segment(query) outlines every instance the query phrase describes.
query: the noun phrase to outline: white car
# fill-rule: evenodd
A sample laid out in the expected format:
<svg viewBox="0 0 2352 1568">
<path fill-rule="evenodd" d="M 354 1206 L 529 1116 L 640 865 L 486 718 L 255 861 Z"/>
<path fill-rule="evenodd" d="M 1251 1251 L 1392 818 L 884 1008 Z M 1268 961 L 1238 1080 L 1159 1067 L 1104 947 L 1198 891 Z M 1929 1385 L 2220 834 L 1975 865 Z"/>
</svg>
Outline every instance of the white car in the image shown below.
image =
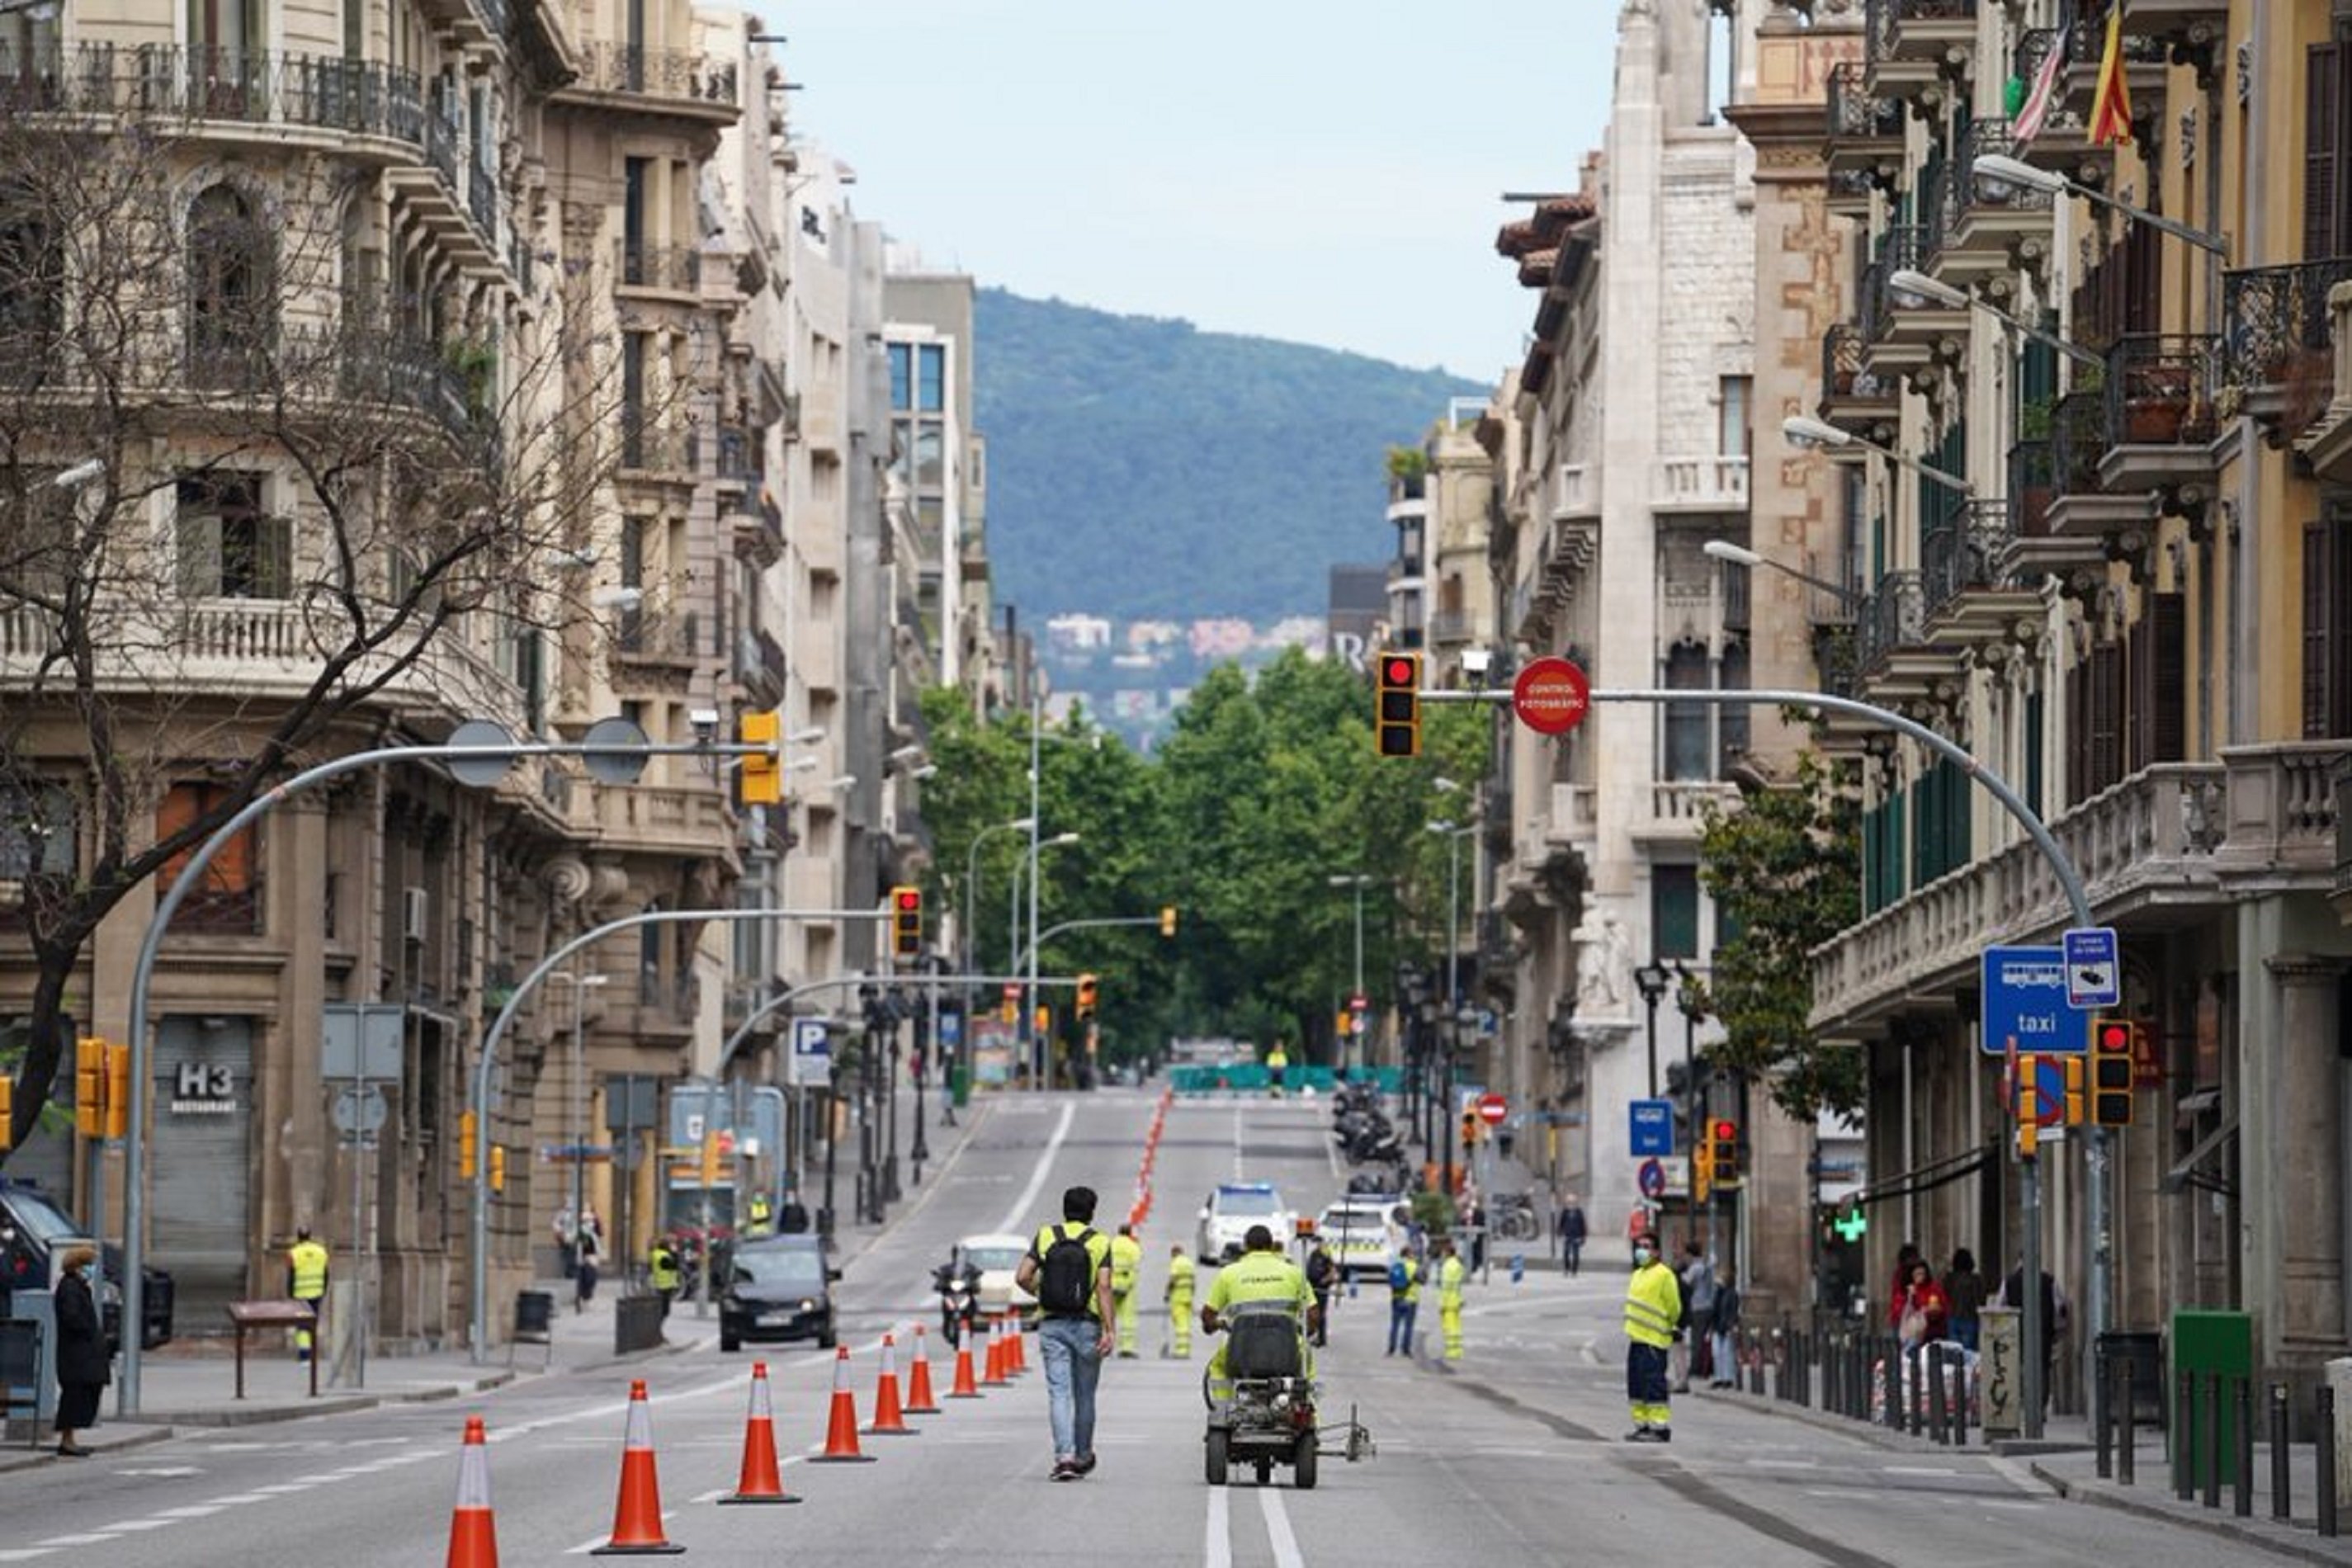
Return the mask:
<svg viewBox="0 0 2352 1568">
<path fill-rule="evenodd" d="M 1201 1262 L 1219 1265 L 1241 1255 L 1245 1234 L 1253 1226 L 1266 1225 L 1279 1246 L 1288 1247 L 1294 1227 L 1292 1215 L 1276 1188 L 1270 1183 L 1234 1183 L 1219 1184 L 1201 1211 L 1195 1251 Z"/>
<path fill-rule="evenodd" d="M 1391 1239 L 1402 1198 L 1383 1196 L 1352 1196 L 1334 1201 L 1318 1219 L 1318 1236 L 1342 1273 L 1366 1273 L 1385 1277 L 1393 1255 Z"/>
<path fill-rule="evenodd" d="M 1031 1238 L 1009 1233 L 988 1233 L 963 1237 L 956 1245 L 950 1262 L 959 1270 L 968 1264 L 978 1271 L 977 1304 L 983 1314 L 992 1316 L 1016 1310 L 1026 1319 L 1034 1313 L 1035 1297 L 1014 1283 L 1015 1270 L 1031 1245 Z"/>
</svg>

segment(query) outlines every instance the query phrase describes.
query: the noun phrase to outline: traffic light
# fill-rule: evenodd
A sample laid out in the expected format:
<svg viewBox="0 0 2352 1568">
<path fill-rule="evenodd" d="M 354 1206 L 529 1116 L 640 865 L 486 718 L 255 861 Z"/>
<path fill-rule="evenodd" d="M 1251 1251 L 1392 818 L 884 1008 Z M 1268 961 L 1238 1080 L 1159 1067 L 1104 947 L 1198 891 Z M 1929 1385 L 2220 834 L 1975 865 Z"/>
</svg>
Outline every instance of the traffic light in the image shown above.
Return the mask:
<svg viewBox="0 0 2352 1568">
<path fill-rule="evenodd" d="M 891 889 L 892 951 L 895 957 L 905 959 L 917 957 L 920 953 L 923 939 L 922 894 L 919 886 L 898 885 Z"/>
<path fill-rule="evenodd" d="M 772 805 L 780 802 L 782 773 L 780 752 L 781 721 L 778 710 L 743 712 L 739 722 L 739 738 L 743 744 L 765 746 L 766 751 L 740 756 L 741 801 L 746 805 Z"/>
<path fill-rule="evenodd" d="M 2063 1124 L 2067 1126 L 2082 1125 L 2084 1121 L 2084 1063 L 2080 1056 L 2069 1054 L 2063 1058 L 2063 1069 L 2064 1083 Z"/>
<path fill-rule="evenodd" d="M 1714 1146 L 1710 1139 L 1701 1138 L 1693 1146 L 1689 1160 L 1689 1196 L 1693 1203 L 1705 1202 L 1711 1194 L 1715 1173 L 1714 1158 Z"/>
<path fill-rule="evenodd" d="M 720 1173 L 720 1142 L 717 1129 L 713 1127 L 706 1130 L 700 1151 L 700 1183 L 704 1189 L 715 1188 L 719 1184 Z"/>
<path fill-rule="evenodd" d="M 1481 1120 L 1475 1110 L 1464 1110 L 1461 1118 L 1461 1144 L 1466 1150 L 1477 1144 L 1481 1128 Z"/>
<path fill-rule="evenodd" d="M 1422 655 L 1416 652 L 1384 651 L 1378 658 L 1378 688 L 1376 716 L 1376 752 L 1382 757 L 1417 757 L 1421 750 L 1420 701 Z"/>
<path fill-rule="evenodd" d="M 1076 1016 L 1081 1019 L 1090 1017 L 1096 1013 L 1098 992 L 1097 976 L 1090 972 L 1077 976 L 1076 1007 Z"/>
<path fill-rule="evenodd" d="M 105 1047 L 107 1084 L 103 1134 L 109 1139 L 121 1140 L 128 1137 L 131 1092 L 131 1049 L 128 1044 L 110 1043 Z"/>
<path fill-rule="evenodd" d="M 478 1118 L 475 1111 L 468 1110 L 460 1113 L 459 1140 L 459 1176 L 461 1180 L 473 1180 L 477 1172 L 477 1142 Z"/>
<path fill-rule="evenodd" d="M 2134 1091 L 2141 1025 L 2124 1019 L 2099 1017 L 2093 1019 L 2090 1100 L 2090 1123 L 2100 1127 L 2124 1127 L 2132 1124 L 2134 1113 Z"/>
<path fill-rule="evenodd" d="M 2038 1057 L 2027 1052 L 2016 1058 L 2016 1081 L 2013 1087 L 2013 1103 L 2016 1124 L 2017 1150 L 2020 1158 L 2030 1159 L 2038 1157 L 2039 1131 Z"/>
<path fill-rule="evenodd" d="M 13 1149 L 13 1079 L 7 1069 L 0 1067 L 0 1153 Z"/>
<path fill-rule="evenodd" d="M 106 1092 L 106 1042 L 100 1037 L 83 1037 L 77 1038 L 75 1079 L 77 1131 L 85 1138 L 103 1138 L 105 1131 Z"/>
<path fill-rule="evenodd" d="M 1171 939 L 1176 934 L 1178 913 L 1177 906 L 1170 905 L 1161 907 L 1160 913 L 1160 931 L 1163 939 Z"/>
<path fill-rule="evenodd" d="M 1708 1131 L 1710 1177 L 1715 1184 L 1727 1186 L 1738 1184 L 1741 1179 L 1738 1146 L 1738 1127 L 1735 1121 L 1716 1118 L 1710 1124 Z"/>
<path fill-rule="evenodd" d="M 506 1150 L 504 1145 L 493 1144 L 488 1151 L 489 1186 L 493 1192 L 503 1192 L 506 1177 Z"/>
</svg>

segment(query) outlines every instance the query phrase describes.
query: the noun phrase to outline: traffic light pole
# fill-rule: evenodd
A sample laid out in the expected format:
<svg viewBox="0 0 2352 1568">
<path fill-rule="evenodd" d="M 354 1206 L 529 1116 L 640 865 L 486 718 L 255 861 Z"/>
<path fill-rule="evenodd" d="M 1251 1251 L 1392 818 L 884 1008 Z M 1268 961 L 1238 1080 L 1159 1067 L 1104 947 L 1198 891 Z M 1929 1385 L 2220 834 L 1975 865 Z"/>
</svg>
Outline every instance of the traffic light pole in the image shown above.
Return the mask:
<svg viewBox="0 0 2352 1568">
<path fill-rule="evenodd" d="M 1660 705 L 1687 703 L 1800 708 L 1863 718 L 1926 746 L 1986 789 L 2018 824 L 2051 868 L 2075 927 L 2089 928 L 2095 922 L 2079 871 L 2040 816 L 2003 778 L 1958 743 L 1901 713 L 1853 699 L 1804 690 L 1614 689 L 1594 689 L 1588 693 L 1590 701 Z M 2084 1129 L 2084 1194 L 2088 1249 L 2083 1295 L 2090 1331 L 2084 1359 L 2089 1363 L 2101 1336 L 2111 1328 L 2112 1204 L 2110 1186 L 2111 1145 L 2105 1128 Z M 2042 1372 L 2040 1277 L 2042 1272 L 2042 1185 L 2038 1160 L 2023 1158 L 2021 1163 L 2021 1278 L 2025 1349 L 2021 1357 L 2025 1436 L 2038 1439 L 2042 1432 Z M 1508 703 L 1514 700 L 1509 691 L 1440 690 L 1419 693 L 1423 702 Z M 2094 1428 L 2103 1418 L 2101 1379 L 2087 1377 Z"/>
</svg>

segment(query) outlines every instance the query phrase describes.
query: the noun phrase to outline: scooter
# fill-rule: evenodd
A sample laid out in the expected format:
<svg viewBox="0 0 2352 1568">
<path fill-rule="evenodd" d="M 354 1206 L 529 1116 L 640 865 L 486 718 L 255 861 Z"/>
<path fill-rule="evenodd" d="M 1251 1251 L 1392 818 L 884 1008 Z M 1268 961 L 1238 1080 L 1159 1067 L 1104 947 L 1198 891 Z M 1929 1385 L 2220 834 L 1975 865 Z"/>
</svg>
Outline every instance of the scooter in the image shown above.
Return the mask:
<svg viewBox="0 0 2352 1568">
<path fill-rule="evenodd" d="M 963 1335 L 975 1330 L 979 1317 L 979 1277 L 977 1271 L 969 1268 L 960 1270 L 943 1263 L 933 1270 L 934 1287 L 940 1293 L 942 1333 L 951 1350 L 961 1344 Z"/>
</svg>

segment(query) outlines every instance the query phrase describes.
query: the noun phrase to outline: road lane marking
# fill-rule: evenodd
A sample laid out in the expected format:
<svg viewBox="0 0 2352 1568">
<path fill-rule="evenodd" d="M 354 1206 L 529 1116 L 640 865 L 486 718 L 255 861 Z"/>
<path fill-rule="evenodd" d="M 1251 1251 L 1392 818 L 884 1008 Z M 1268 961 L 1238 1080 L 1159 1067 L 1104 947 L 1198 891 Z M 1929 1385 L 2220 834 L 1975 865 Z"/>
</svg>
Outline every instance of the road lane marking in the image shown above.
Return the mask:
<svg viewBox="0 0 2352 1568">
<path fill-rule="evenodd" d="M 1281 1489 L 1269 1486 L 1256 1489 L 1261 1509 L 1266 1522 L 1277 1568 L 1303 1568 L 1303 1560 L 1288 1519 Z"/>
<path fill-rule="evenodd" d="M 178 1520 L 204 1518 L 223 1510 L 217 1504 L 196 1504 L 164 1510 L 157 1510 L 158 1516 L 168 1519 Z"/>
<path fill-rule="evenodd" d="M 565 1555 L 588 1555 L 610 1541 L 611 1537 L 609 1533 L 566 1550 Z M 665 1525 L 677 1517 L 677 1510 L 665 1510 L 660 1517 Z"/>
<path fill-rule="evenodd" d="M 1209 1488 L 1203 1552 L 1204 1568 L 1232 1568 L 1233 1558 L 1229 1525 L 1229 1495 L 1226 1487 L 1213 1485 Z"/>
<path fill-rule="evenodd" d="M 0 1549 L 0 1563 L 28 1561 L 48 1555 L 51 1549 L 44 1548 L 18 1548 L 15 1549 Z"/>
<path fill-rule="evenodd" d="M 50 1538 L 36 1543 L 40 1546 L 53 1549 L 58 1548 L 100 1544 L 112 1541 L 115 1537 L 102 1533 L 82 1533 Z"/>
<path fill-rule="evenodd" d="M 1025 1220 L 1034 1217 L 1033 1207 L 1048 1177 L 1056 1152 L 1066 1139 L 1074 1118 L 1076 1103 L 1074 1100 L 1062 1104 L 1055 1129 L 1028 1181 L 1008 1212 L 1006 1218 L 996 1229 L 1002 1233 L 1024 1233 Z"/>
<path fill-rule="evenodd" d="M 166 1528 L 179 1521 L 160 1518 L 144 1518 L 113 1522 L 100 1528 L 108 1532 L 134 1532 Z"/>
<path fill-rule="evenodd" d="M 1949 1467 L 1887 1466 L 1881 1471 L 1885 1475 L 1931 1478 L 1957 1478 L 1960 1473 Z"/>
</svg>

